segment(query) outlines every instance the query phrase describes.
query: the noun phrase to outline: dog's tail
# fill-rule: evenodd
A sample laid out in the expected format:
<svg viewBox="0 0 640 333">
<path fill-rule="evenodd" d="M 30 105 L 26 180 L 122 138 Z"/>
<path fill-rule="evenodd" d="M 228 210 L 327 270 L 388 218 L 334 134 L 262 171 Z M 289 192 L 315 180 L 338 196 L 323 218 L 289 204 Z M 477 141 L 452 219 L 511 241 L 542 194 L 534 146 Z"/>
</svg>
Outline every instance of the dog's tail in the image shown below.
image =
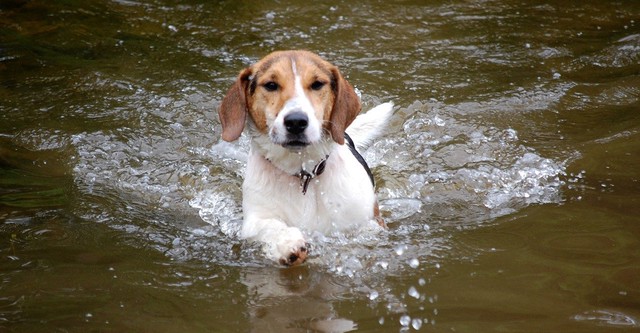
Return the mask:
<svg viewBox="0 0 640 333">
<path fill-rule="evenodd" d="M 346 131 L 354 142 L 357 149 L 363 152 L 377 138 L 383 133 L 393 112 L 393 102 L 387 102 L 377 106 L 365 113 L 359 115 L 351 124 Z"/>
</svg>

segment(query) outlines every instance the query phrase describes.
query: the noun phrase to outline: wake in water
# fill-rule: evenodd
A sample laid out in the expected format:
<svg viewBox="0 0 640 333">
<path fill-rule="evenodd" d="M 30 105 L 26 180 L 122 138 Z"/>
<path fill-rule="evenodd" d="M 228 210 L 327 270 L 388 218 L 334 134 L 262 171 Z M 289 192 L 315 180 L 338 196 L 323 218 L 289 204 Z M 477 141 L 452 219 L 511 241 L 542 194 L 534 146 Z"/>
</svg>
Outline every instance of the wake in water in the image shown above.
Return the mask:
<svg viewBox="0 0 640 333">
<path fill-rule="evenodd" d="M 448 226 L 475 227 L 503 215 L 512 213 L 529 205 L 561 202 L 565 163 L 540 156 L 532 149 L 521 144 L 516 131 L 509 128 L 499 128 L 463 121 L 460 111 L 437 102 L 424 103 L 417 101 L 395 113 L 388 134 L 363 153 L 376 175 L 381 208 L 389 227 L 389 232 L 365 236 L 353 234 L 307 235 L 313 242 L 313 254 L 309 261 L 339 275 L 356 276 L 363 270 L 393 270 L 406 267 L 410 261 L 422 262 L 438 258 L 440 250 L 447 249 L 446 233 L 440 231 Z M 207 116 L 213 118 L 215 106 L 205 101 L 203 93 L 194 88 L 185 90 L 182 98 L 152 97 L 146 105 L 139 105 L 143 113 L 141 128 L 123 128 L 108 133 L 100 132 L 77 134 L 70 140 L 79 155 L 73 173 L 80 190 L 97 198 L 94 203 L 83 208 L 83 215 L 135 233 L 152 233 L 153 246 L 178 259 L 197 259 L 225 265 L 266 265 L 255 246 L 238 239 L 237 235 L 242 221 L 241 202 L 241 185 L 248 147 L 246 137 L 231 145 L 219 140 L 219 129 L 202 120 L 202 110 L 208 110 Z M 404 246 L 402 256 L 398 256 L 397 246 Z M 136 98 L 146 98 L 144 91 Z M 113 209 L 123 205 L 130 208 Z"/>
<path fill-rule="evenodd" d="M 123 128 L 108 132 L 88 132 L 75 135 L 69 140 L 78 153 L 73 169 L 78 190 L 83 193 L 83 202 L 75 209 L 84 219 L 104 223 L 133 235 L 145 246 L 150 246 L 178 261 L 194 260 L 221 267 L 241 267 L 239 280 L 254 297 L 251 307 L 253 321 L 280 322 L 278 315 L 295 313 L 302 319 L 323 317 L 312 325 L 332 327 L 329 331 L 348 331 L 354 327 L 354 321 L 336 317 L 336 313 L 324 299 L 339 299 L 348 294 L 376 309 L 381 324 L 387 315 L 398 318 L 403 326 L 417 328 L 434 321 L 438 295 L 429 291 L 430 278 L 440 273 L 440 262 L 471 256 L 450 240 L 458 228 L 476 228 L 531 205 L 562 202 L 562 190 L 566 181 L 565 166 L 567 162 L 545 157 L 521 143 L 515 129 L 494 127 L 465 119 L 464 105 L 458 105 L 462 110 L 436 102 L 417 102 L 396 111 L 386 135 L 363 153 L 375 175 L 382 212 L 389 229 L 378 233 L 305 234 L 312 245 L 307 264 L 297 269 L 279 269 L 263 256 L 259 245 L 242 240 L 238 236 L 242 220 L 241 187 L 249 141 L 244 137 L 232 145 L 219 139 L 220 127 L 202 119 L 203 110 L 208 119 L 215 119 L 215 105 L 205 102 L 204 93 L 190 88 L 183 98 L 153 97 L 142 91 L 137 99 L 150 101 L 139 106 L 143 117 L 139 128 Z M 409 289 L 393 290 L 394 278 L 421 275 L 417 281 L 405 281 Z M 411 316 L 407 310 L 415 305 L 419 309 L 430 308 L 432 314 Z M 288 302 L 277 302 L 289 294 Z"/>
</svg>

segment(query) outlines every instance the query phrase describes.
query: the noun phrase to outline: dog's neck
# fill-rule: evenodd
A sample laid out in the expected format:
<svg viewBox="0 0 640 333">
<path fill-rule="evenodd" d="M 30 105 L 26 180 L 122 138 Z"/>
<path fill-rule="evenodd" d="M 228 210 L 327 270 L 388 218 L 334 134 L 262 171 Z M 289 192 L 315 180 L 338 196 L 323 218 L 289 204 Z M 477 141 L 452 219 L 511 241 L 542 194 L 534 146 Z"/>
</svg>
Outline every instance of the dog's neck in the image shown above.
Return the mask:
<svg viewBox="0 0 640 333">
<path fill-rule="evenodd" d="M 302 174 L 309 173 L 315 175 L 314 170 L 317 170 L 319 165 L 324 166 L 333 145 L 338 144 L 329 139 L 319 142 L 298 150 L 291 150 L 278 145 L 273 144 L 269 138 L 263 135 L 255 135 L 251 141 L 251 149 L 259 154 L 272 163 L 275 167 L 284 172 L 293 176 L 298 176 Z"/>
</svg>

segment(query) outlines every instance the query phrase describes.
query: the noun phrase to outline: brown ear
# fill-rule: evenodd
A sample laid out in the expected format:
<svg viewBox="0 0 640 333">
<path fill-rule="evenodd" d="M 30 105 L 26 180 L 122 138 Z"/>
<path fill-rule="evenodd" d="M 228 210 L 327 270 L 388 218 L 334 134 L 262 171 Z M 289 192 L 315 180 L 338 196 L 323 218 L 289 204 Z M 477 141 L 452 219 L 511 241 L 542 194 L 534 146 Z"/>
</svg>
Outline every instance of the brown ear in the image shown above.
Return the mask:
<svg viewBox="0 0 640 333">
<path fill-rule="evenodd" d="M 332 82 L 334 94 L 335 96 L 333 108 L 330 117 L 330 132 L 334 141 L 340 144 L 344 144 L 344 134 L 346 129 L 359 114 L 361 107 L 359 99 L 353 88 L 341 75 L 337 68 L 333 68 L 332 71 L 334 82 Z"/>
<path fill-rule="evenodd" d="M 222 127 L 222 139 L 229 142 L 237 140 L 240 136 L 245 126 L 246 116 L 248 112 L 247 108 L 246 93 L 246 89 L 249 82 L 249 78 L 251 74 L 251 70 L 247 68 L 239 75 L 237 80 L 231 87 L 223 99 L 219 108 L 219 117 Z"/>
</svg>

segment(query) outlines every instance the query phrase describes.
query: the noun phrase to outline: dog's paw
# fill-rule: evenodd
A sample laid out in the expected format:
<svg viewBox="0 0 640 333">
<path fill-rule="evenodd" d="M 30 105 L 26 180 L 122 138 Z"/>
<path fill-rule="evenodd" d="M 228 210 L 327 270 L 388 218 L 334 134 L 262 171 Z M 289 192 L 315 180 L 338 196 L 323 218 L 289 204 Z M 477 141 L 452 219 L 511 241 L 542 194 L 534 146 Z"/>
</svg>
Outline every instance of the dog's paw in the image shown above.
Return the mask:
<svg viewBox="0 0 640 333">
<path fill-rule="evenodd" d="M 279 229 L 273 229 L 271 233 L 266 233 L 262 235 L 261 239 L 264 243 L 263 250 L 268 257 L 276 262 L 286 266 L 292 266 L 301 264 L 307 259 L 309 252 L 309 247 L 302 233 L 298 228 L 292 227 L 286 227 Z"/>
<path fill-rule="evenodd" d="M 305 262 L 309 253 L 309 247 L 307 243 L 294 249 L 286 256 L 282 257 L 279 261 L 281 265 L 288 266 L 293 266 L 301 264 Z"/>
</svg>

